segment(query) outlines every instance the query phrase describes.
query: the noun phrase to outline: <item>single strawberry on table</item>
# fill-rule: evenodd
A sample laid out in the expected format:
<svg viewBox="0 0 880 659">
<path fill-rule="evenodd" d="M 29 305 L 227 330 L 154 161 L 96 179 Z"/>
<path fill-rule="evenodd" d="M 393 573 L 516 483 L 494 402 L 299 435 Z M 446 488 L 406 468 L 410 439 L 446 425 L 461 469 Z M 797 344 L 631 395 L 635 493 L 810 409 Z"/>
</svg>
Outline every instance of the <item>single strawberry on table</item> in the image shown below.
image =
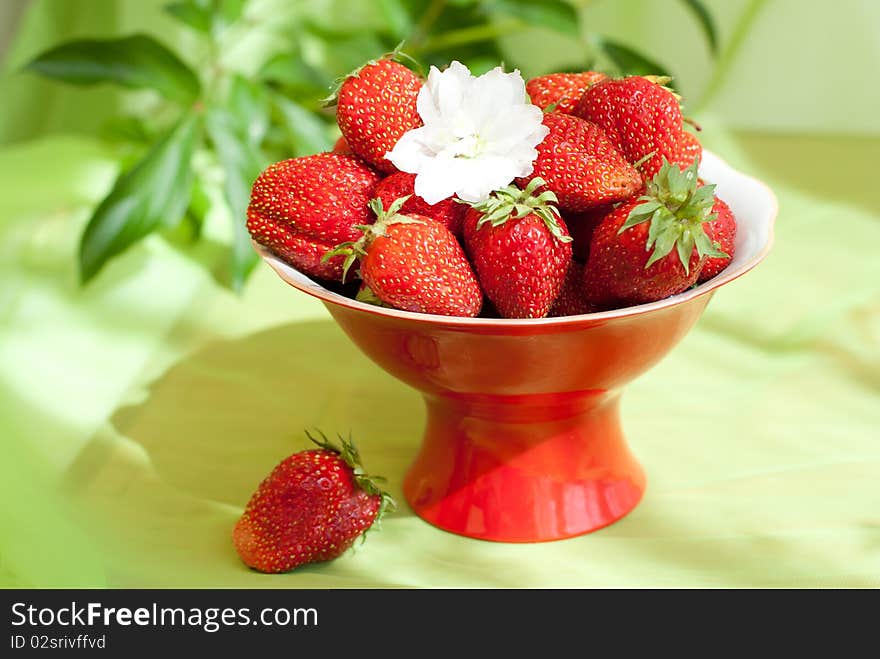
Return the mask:
<svg viewBox="0 0 880 659">
<path fill-rule="evenodd" d="M 252 238 L 309 276 L 331 280 L 342 280 L 344 258 L 323 261 L 325 252 L 341 242 L 357 239 L 361 232 L 355 227 L 371 223 L 373 216 L 368 205 L 380 176 L 355 157 L 339 154 L 323 153 L 278 162 L 268 167 L 253 184 L 247 215 L 247 226 Z"/>
<path fill-rule="evenodd" d="M 355 261 L 359 260 L 360 276 L 372 295 L 385 304 L 401 310 L 439 315 L 473 317 L 479 314 L 482 303 L 482 293 L 478 282 L 457 239 L 444 225 L 429 218 L 415 214 L 401 214 L 400 209 L 408 199 L 404 197 L 394 201 L 386 211 L 379 199 L 371 200 L 370 205 L 377 218 L 373 224 L 360 227 L 364 234 L 357 240 L 340 244 L 326 254 L 325 259 L 344 257 L 344 272 L 348 271 Z"/>
<path fill-rule="evenodd" d="M 491 194 L 486 201 L 473 204 L 467 211 L 463 225 L 463 237 L 466 250 L 475 269 L 482 289 L 501 315 L 506 318 L 544 318 L 560 292 L 571 255 L 571 239 L 555 205 L 556 196 L 548 190 L 538 195 L 535 191 L 546 183 L 541 178 L 534 178 L 522 190 L 515 186 L 508 186 Z"/>
<path fill-rule="evenodd" d="M 590 86 L 607 78 L 605 74 L 593 71 L 575 73 L 554 73 L 536 77 L 529 80 L 526 84 L 526 90 L 533 104 L 546 111 L 548 107 L 553 106 L 549 111 L 570 114 L 583 94 Z"/>
<path fill-rule="evenodd" d="M 287 572 L 307 563 L 332 560 L 348 550 L 357 538 L 374 525 L 393 504 L 392 498 L 375 484 L 378 479 L 364 473 L 358 452 L 353 443 L 340 437 L 340 445 L 333 444 L 321 433 L 319 439 L 305 433 L 319 448 L 299 452 L 290 456 L 277 465 L 252 496 L 233 530 L 233 542 L 242 561 L 250 567 L 265 573 Z"/>
<path fill-rule="evenodd" d="M 717 249 L 705 231 L 705 224 L 716 218 L 711 214 L 715 202 L 714 185 L 698 186 L 696 162 L 684 172 L 665 161 L 659 172 L 648 184 L 646 194 L 621 204 L 602 220 L 594 232 L 584 276 L 585 295 L 590 302 L 601 307 L 618 307 L 652 302 L 683 291 L 695 283 L 707 258 L 727 256 Z"/>
<path fill-rule="evenodd" d="M 589 87 L 578 102 L 572 114 L 599 125 L 628 161 L 637 165 L 646 182 L 659 171 L 664 159 L 675 163 L 679 157 L 684 133 L 682 115 L 678 97 L 663 85 L 669 78 L 631 76 L 620 79 L 605 80 Z"/>
<path fill-rule="evenodd" d="M 407 67 L 389 56 L 368 63 L 346 78 L 335 95 L 326 102 L 336 105 L 336 119 L 343 136 L 352 152 L 373 167 L 386 174 L 397 170 L 385 157 L 386 153 L 392 150 L 402 135 L 412 129 L 423 125 L 416 106 L 417 97 L 423 81 Z"/>
<path fill-rule="evenodd" d="M 433 205 L 416 195 L 414 190 L 415 174 L 403 172 L 396 172 L 381 180 L 375 190 L 375 197 L 381 200 L 386 209 L 396 200 L 403 197 L 409 197 L 400 210 L 402 214 L 416 214 L 428 217 L 444 225 L 458 238 L 461 233 L 461 222 L 466 209 L 452 197 L 443 200 Z"/>
<path fill-rule="evenodd" d="M 571 115 L 550 113 L 543 116 L 543 124 L 551 131 L 537 147 L 538 156 L 534 163 L 532 177 L 542 178 L 546 183 L 546 188 L 555 193 L 561 211 L 580 212 L 590 208 L 624 200 L 636 193 L 642 186 L 642 177 L 627 161 L 608 138 L 600 127 L 593 123 Z M 519 178 L 516 183 L 522 187 L 528 184 L 528 178 Z"/>
</svg>

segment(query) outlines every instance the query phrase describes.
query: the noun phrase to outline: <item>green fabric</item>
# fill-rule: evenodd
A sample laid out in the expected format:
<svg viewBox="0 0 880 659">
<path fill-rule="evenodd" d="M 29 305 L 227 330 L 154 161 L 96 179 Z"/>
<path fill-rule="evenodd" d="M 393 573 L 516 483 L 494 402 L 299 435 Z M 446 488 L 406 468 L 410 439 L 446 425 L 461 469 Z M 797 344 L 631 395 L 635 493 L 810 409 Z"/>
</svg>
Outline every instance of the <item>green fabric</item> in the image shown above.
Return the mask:
<svg viewBox="0 0 880 659">
<path fill-rule="evenodd" d="M 503 545 L 464 539 L 432 528 L 402 505 L 365 544 L 335 562 L 272 577 L 251 572 L 238 561 L 230 540 L 231 529 L 253 489 L 279 460 L 306 445 L 301 429 L 317 426 L 329 432 L 353 430 L 370 471 L 385 474 L 399 502 L 401 478 L 418 445 L 424 416 L 418 395 L 375 367 L 351 345 L 318 302 L 284 285 L 267 267 L 260 267 L 240 298 L 219 287 L 203 265 L 217 263 L 219 246 L 208 243 L 189 256 L 155 237 L 111 264 L 87 290 L 77 287 L 74 263 L 77 235 L 117 171 L 116 157 L 92 137 L 45 134 L 49 128 L 84 128 L 66 115 L 24 117 L 16 100 L 1 115 L 8 130 L 11 111 L 35 124 L 16 137 L 40 137 L 0 149 L 0 582 L 12 586 L 234 586 L 289 587 L 429 586 L 623 587 L 880 586 L 880 257 L 880 222 L 872 180 L 880 138 L 729 131 L 732 119 L 716 106 L 702 115 L 704 143 L 737 167 L 768 182 L 780 198 L 775 247 L 766 263 L 718 292 L 698 325 L 664 361 L 628 388 L 623 399 L 624 428 L 650 479 L 646 497 L 631 515 L 610 527 L 580 538 L 538 545 Z M 816 134 L 848 126 L 823 119 L 833 104 L 821 101 L 803 110 Z M 779 1 L 760 13 L 783 31 L 791 28 L 778 14 Z M 732 77 L 761 49 L 753 43 L 730 69 Z M 40 34 L 13 49 L 19 56 L 47 36 Z M 83 92 L 66 90 L 68 104 L 85 103 Z M 860 118 L 852 130 L 877 133 Z"/>
<path fill-rule="evenodd" d="M 880 404 L 880 260 L 875 257 L 880 227 L 867 178 L 879 141 L 739 135 L 716 141 L 735 165 L 768 180 L 781 199 L 776 246 L 770 258 L 750 274 L 718 292 L 700 323 L 660 365 L 630 386 L 624 397 L 624 423 L 632 445 L 650 475 L 646 498 L 628 518 L 595 534 L 555 543 L 523 546 L 491 544 L 452 536 L 419 521 L 405 506 L 360 548 L 335 562 L 276 577 L 257 575 L 239 564 L 229 538 L 231 528 L 255 484 L 285 455 L 305 446 L 302 427 L 355 432 L 371 470 L 388 475 L 394 495 L 419 440 L 423 419 L 419 397 L 363 358 L 314 300 L 287 287 L 262 267 L 240 300 L 221 289 L 197 265 L 156 239 L 116 263 L 87 291 L 76 288 L 72 257 L 75 235 L 112 173 L 112 161 L 92 143 L 70 138 L 47 139 L 0 152 L 0 176 L 8 184 L 1 200 L 3 320 L 0 354 L 3 441 L 2 576 L 13 584 L 33 585 L 341 587 L 345 586 L 880 586 L 880 486 Z M 842 157 L 854 164 L 850 176 L 817 174 L 812 164 Z M 41 181 L 60 181 L 42 193 Z"/>
</svg>

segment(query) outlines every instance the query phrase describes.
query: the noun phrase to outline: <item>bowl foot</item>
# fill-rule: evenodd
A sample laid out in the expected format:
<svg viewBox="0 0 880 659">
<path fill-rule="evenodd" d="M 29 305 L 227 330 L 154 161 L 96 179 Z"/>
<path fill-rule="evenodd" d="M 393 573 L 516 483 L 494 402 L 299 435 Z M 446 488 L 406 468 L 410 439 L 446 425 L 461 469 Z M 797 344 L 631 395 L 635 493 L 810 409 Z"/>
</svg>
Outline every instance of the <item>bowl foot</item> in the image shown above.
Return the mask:
<svg viewBox="0 0 880 659">
<path fill-rule="evenodd" d="M 626 445 L 619 422 L 618 396 L 600 390 L 559 394 L 518 396 L 495 396 L 467 394 L 456 397 L 426 396 L 428 419 L 423 444 L 404 481 L 404 493 L 413 510 L 426 521 L 444 530 L 478 539 L 508 542 L 536 542 L 560 539 L 588 533 L 620 519 L 636 506 L 645 488 L 645 474 Z"/>
</svg>

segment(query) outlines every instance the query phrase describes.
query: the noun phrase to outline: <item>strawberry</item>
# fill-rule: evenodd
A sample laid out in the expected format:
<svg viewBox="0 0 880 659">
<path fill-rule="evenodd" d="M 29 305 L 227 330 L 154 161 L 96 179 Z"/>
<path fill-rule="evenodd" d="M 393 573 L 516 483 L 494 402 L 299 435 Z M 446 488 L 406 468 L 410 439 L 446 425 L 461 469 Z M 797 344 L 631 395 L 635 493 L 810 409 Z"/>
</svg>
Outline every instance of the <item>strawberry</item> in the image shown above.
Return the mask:
<svg viewBox="0 0 880 659">
<path fill-rule="evenodd" d="M 577 73 L 557 73 L 545 75 L 530 79 L 526 84 L 526 90 L 532 102 L 543 110 L 561 113 L 570 114 L 585 91 L 590 86 L 607 78 L 605 74 L 592 71 Z"/>
<path fill-rule="evenodd" d="M 485 201 L 473 205 L 466 213 L 463 226 L 463 237 L 466 250 L 475 268 L 482 290 L 504 318 L 544 318 L 559 294 L 571 256 L 571 239 L 556 207 L 551 204 L 557 200 L 552 192 L 546 191 L 536 197 L 534 191 L 545 183 L 541 178 L 534 178 L 523 191 L 512 185 L 495 192 Z"/>
<path fill-rule="evenodd" d="M 269 166 L 257 179 L 253 186 L 247 214 L 247 227 L 254 239 L 306 274 L 323 279 L 341 280 L 343 272 L 343 257 L 323 262 L 324 253 L 340 242 L 356 239 L 359 234 L 357 226 L 369 224 L 373 218 L 368 205 L 380 176 L 353 156 L 324 153 L 282 161 Z"/>
<path fill-rule="evenodd" d="M 233 530 L 233 541 L 238 554 L 245 564 L 261 572 L 272 573 L 286 572 L 304 564 L 335 559 L 349 549 L 357 538 L 374 525 L 393 504 L 393 500 L 375 484 L 377 479 L 364 474 L 357 450 L 352 442 L 341 438 L 341 447 L 333 444 L 321 433 L 320 440 L 306 434 L 320 448 L 302 451 L 290 456 L 277 465 L 252 496 Z"/>
<path fill-rule="evenodd" d="M 605 216 L 612 210 L 612 206 L 607 206 L 600 206 L 578 213 L 566 213 L 563 217 L 572 239 L 572 245 L 573 257 L 584 262 L 588 256 L 594 230 Z"/>
<path fill-rule="evenodd" d="M 662 86 L 669 78 L 632 76 L 620 79 L 609 79 L 591 86 L 584 94 L 573 111 L 574 115 L 598 124 L 630 163 L 637 164 L 646 181 L 653 177 L 659 170 L 664 158 L 670 162 L 676 163 L 684 133 L 679 98 L 670 90 Z"/>
<path fill-rule="evenodd" d="M 680 169 L 685 170 L 695 161 L 700 164 L 702 157 L 702 147 L 696 135 L 687 131 L 683 131 L 678 153 L 674 162 Z"/>
<path fill-rule="evenodd" d="M 641 176 L 623 157 L 597 125 L 570 115 L 550 113 L 544 115 L 543 123 L 551 131 L 537 147 L 538 154 L 531 177 L 543 178 L 548 189 L 556 194 L 560 210 L 576 212 L 601 205 L 623 200 L 635 194 L 642 186 Z M 519 178 L 516 183 L 524 188 L 527 184 L 527 179 Z"/>
<path fill-rule="evenodd" d="M 457 237 L 461 234 L 461 222 L 465 209 L 462 205 L 456 202 L 454 198 L 449 198 L 432 205 L 415 195 L 414 188 L 415 174 L 403 172 L 396 172 L 383 179 L 376 188 L 375 196 L 381 200 L 385 208 L 389 207 L 397 199 L 404 197 L 409 197 L 401 209 L 402 214 L 416 214 L 430 218 L 444 225 Z"/>
<path fill-rule="evenodd" d="M 340 136 L 336 141 L 332 149 L 332 153 L 335 153 L 347 155 L 355 155 L 348 143 L 344 137 Z"/>
<path fill-rule="evenodd" d="M 590 313 L 596 309 L 586 299 L 583 282 L 584 265 L 573 259 L 569 264 L 560 293 L 549 310 L 548 317 L 560 317 Z"/>
<path fill-rule="evenodd" d="M 394 308 L 415 312 L 452 316 L 474 317 L 479 314 L 482 302 L 480 287 L 463 251 L 455 237 L 444 225 L 427 217 L 415 214 L 403 215 L 399 212 L 407 200 L 406 196 L 394 201 L 386 211 L 378 198 L 369 202 L 378 219 L 372 225 L 362 227 L 363 235 L 357 241 L 340 244 L 324 256 L 325 260 L 345 255 L 344 272 L 348 270 L 355 260 L 360 259 L 360 273 L 365 285 L 378 300 Z"/>
<path fill-rule="evenodd" d="M 343 136 L 354 153 L 370 165 L 384 173 L 396 172 L 394 165 L 384 157 L 392 149 L 403 134 L 411 129 L 421 126 L 422 122 L 417 110 L 416 101 L 422 82 L 418 76 L 402 64 L 389 58 L 383 58 L 368 63 L 345 79 L 334 98 L 328 99 L 328 103 L 336 102 L 336 119 Z"/>
<path fill-rule="evenodd" d="M 713 241 L 718 249 L 729 256 L 713 257 L 707 259 L 703 266 L 698 279 L 700 283 L 714 277 L 727 267 L 735 252 L 735 240 L 737 228 L 736 220 L 732 211 L 724 201 L 715 196 L 715 202 L 711 211 L 715 218 L 708 221 L 704 224 L 704 229 L 709 238 Z"/>
<path fill-rule="evenodd" d="M 646 195 L 624 202 L 603 219 L 594 232 L 584 276 L 586 296 L 591 303 L 604 307 L 648 303 L 683 291 L 695 283 L 706 258 L 726 255 L 716 249 L 704 230 L 704 223 L 715 218 L 710 214 L 714 203 L 714 184 L 698 187 L 696 162 L 684 172 L 665 161 L 659 172 L 648 185 Z"/>
</svg>

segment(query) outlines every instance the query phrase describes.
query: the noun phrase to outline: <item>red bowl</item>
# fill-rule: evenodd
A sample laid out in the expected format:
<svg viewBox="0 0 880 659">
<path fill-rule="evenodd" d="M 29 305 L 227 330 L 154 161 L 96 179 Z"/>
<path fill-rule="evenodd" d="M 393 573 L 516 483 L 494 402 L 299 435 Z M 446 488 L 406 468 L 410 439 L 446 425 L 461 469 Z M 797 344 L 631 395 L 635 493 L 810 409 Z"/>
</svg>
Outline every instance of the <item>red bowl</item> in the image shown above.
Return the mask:
<svg viewBox="0 0 880 659">
<path fill-rule="evenodd" d="M 620 426 L 619 401 L 623 386 L 658 362 L 693 326 L 717 289 L 747 272 L 764 258 L 771 247 L 777 203 L 772 191 L 760 182 L 734 170 L 706 151 L 700 175 L 718 185 L 717 194 L 729 204 L 738 218 L 736 253 L 731 265 L 715 278 L 681 294 L 657 302 L 600 313 L 539 320 L 456 318 L 406 312 L 369 305 L 331 292 L 256 244 L 257 251 L 285 282 L 320 299 L 351 340 L 381 368 L 423 393 L 428 413 L 423 443 L 404 480 L 404 493 L 415 513 L 444 530 L 479 539 L 513 542 L 547 541 L 580 535 L 608 525 L 634 509 L 645 489 L 645 473 L 627 446 Z"/>
</svg>

